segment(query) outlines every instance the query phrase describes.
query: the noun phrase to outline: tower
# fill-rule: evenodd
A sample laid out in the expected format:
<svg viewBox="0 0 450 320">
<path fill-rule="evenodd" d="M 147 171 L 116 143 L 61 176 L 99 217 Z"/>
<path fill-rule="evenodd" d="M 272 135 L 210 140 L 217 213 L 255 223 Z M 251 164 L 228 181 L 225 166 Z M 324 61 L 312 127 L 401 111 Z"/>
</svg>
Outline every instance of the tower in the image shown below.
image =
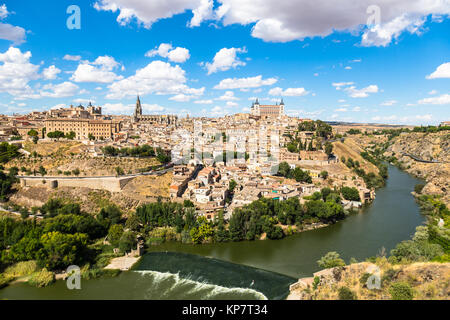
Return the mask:
<svg viewBox="0 0 450 320">
<path fill-rule="evenodd" d="M 259 116 L 260 114 L 260 107 L 259 109 L 260 105 L 257 97 L 256 100 L 252 105 L 251 110 L 251 114 L 255 116 Z"/>
<path fill-rule="evenodd" d="M 136 105 L 134 113 L 134 120 L 137 121 L 139 120 L 140 116 L 142 116 L 142 108 L 139 96 L 138 94 L 137 98 Z"/>
</svg>

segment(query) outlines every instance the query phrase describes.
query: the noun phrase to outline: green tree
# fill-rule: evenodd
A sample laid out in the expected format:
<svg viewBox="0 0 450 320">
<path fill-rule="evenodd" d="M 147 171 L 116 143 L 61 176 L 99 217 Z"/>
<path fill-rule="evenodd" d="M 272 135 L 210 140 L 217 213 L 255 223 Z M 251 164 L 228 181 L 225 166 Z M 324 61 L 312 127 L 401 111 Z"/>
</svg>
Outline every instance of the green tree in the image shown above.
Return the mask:
<svg viewBox="0 0 450 320">
<path fill-rule="evenodd" d="M 119 248 L 122 252 L 126 252 L 131 251 L 131 250 L 136 248 L 137 241 L 135 232 L 127 231 L 123 233 L 119 241 Z"/>
<path fill-rule="evenodd" d="M 41 165 L 39 168 L 39 173 L 42 175 L 40 176 L 45 176 L 47 173 L 46 169 Z"/>
<path fill-rule="evenodd" d="M 121 238 L 124 232 L 123 226 L 119 224 L 115 224 L 110 227 L 108 233 L 108 239 L 111 244 L 116 247 L 119 245 L 119 241 Z"/>
<path fill-rule="evenodd" d="M 333 146 L 330 142 L 326 142 L 325 145 L 325 152 L 328 156 L 332 155 L 333 151 Z"/>
<path fill-rule="evenodd" d="M 341 190 L 342 195 L 344 198 L 344 199 L 352 201 L 358 201 L 362 200 L 360 198 L 359 192 L 355 187 L 349 188 L 351 187 L 342 187 Z"/>
<path fill-rule="evenodd" d="M 336 252 L 329 252 L 319 260 L 317 262 L 319 267 L 325 269 L 343 266 L 345 266 L 345 264 L 344 260 L 340 258 L 340 255 Z"/>
<path fill-rule="evenodd" d="M 290 173 L 291 169 L 289 164 L 286 162 L 282 162 L 279 164 L 278 173 L 279 175 L 284 177 L 288 177 Z"/>
<path fill-rule="evenodd" d="M 85 261 L 87 248 L 88 236 L 85 234 L 75 233 L 77 234 L 65 234 L 58 232 L 50 232 L 42 235 L 41 240 L 42 248 L 37 253 L 38 264 L 42 267 L 46 267 L 50 270 L 60 269 L 64 269 L 73 264 L 80 264 Z"/>
</svg>

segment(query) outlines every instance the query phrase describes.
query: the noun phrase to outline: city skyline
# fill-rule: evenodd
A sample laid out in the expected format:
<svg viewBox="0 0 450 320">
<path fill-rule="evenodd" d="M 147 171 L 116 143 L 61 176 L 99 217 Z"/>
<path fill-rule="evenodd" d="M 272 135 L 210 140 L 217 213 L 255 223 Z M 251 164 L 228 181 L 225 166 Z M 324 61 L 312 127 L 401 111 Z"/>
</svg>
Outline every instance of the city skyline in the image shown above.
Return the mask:
<svg viewBox="0 0 450 320">
<path fill-rule="evenodd" d="M 42 111 L 51 108 L 91 103 L 102 106 L 105 114 L 132 114 L 135 106 L 136 95 L 140 94 L 144 114 L 169 114 L 212 117 L 249 111 L 256 96 L 264 104 L 274 104 L 284 98 L 286 115 L 322 120 L 400 124 L 438 124 L 449 119 L 450 44 L 448 35 L 450 7 L 448 1 L 400 2 L 398 7 L 379 0 L 380 24 L 370 27 L 364 26 L 370 17 L 369 2 L 364 1 L 355 9 L 343 1 L 343 10 L 325 9 L 308 9 L 310 1 L 294 1 L 305 9 L 297 19 L 289 13 L 287 4 L 276 7 L 273 1 L 263 1 L 250 8 L 245 1 L 184 0 L 166 10 L 161 0 L 135 7 L 132 1 L 120 0 L 98 1 L 79 1 L 81 29 L 68 29 L 67 22 L 72 14 L 66 12 L 71 3 L 67 1 L 35 3 L 5 1 L 0 4 L 0 109 L 6 114 Z"/>
</svg>

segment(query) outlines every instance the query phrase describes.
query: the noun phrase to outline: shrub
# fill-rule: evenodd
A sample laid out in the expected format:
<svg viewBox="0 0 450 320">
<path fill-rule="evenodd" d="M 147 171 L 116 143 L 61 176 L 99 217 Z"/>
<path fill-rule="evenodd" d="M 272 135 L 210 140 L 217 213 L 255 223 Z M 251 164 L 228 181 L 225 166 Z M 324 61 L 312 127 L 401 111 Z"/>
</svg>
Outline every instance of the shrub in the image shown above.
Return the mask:
<svg viewBox="0 0 450 320">
<path fill-rule="evenodd" d="M 413 290 L 409 284 L 405 282 L 398 282 L 393 284 L 392 284 L 389 290 L 390 293 L 393 300 L 412 300 L 414 296 L 414 294 Z"/>
<path fill-rule="evenodd" d="M 326 255 L 319 260 L 317 262 L 319 266 L 320 267 L 325 269 L 330 268 L 341 266 L 345 266 L 345 264 L 344 260 L 340 258 L 340 255 L 336 252 L 328 252 Z"/>
<path fill-rule="evenodd" d="M 13 278 L 26 276 L 30 275 L 36 271 L 37 269 L 37 265 L 36 261 L 22 261 L 24 262 L 19 262 L 7 268 L 4 273 L 7 276 L 13 277 Z"/>
<path fill-rule="evenodd" d="M 344 286 L 339 288 L 338 293 L 339 300 L 357 300 L 356 294 L 351 290 L 347 287 Z"/>
<path fill-rule="evenodd" d="M 55 278 L 53 273 L 52 273 L 45 268 L 40 271 L 33 274 L 28 281 L 29 284 L 33 286 L 40 287 L 45 287 L 49 285 L 54 282 Z"/>
</svg>

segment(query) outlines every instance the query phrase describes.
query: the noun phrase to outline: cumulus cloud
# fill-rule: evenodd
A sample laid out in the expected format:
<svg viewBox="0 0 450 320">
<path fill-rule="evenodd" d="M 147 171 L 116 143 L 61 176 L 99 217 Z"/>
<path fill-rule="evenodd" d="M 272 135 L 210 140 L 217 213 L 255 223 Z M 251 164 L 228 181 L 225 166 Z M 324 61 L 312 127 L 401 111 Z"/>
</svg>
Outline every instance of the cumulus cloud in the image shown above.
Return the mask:
<svg viewBox="0 0 450 320">
<path fill-rule="evenodd" d="M 303 96 L 308 94 L 308 91 L 305 90 L 305 88 L 288 88 L 284 90 L 283 89 L 279 87 L 274 87 L 276 88 L 272 88 L 269 92 L 269 95 L 278 96 Z"/>
<path fill-rule="evenodd" d="M 81 60 L 81 56 L 77 55 L 72 55 L 66 54 L 63 58 L 64 60 L 73 61 L 77 61 Z"/>
<path fill-rule="evenodd" d="M 332 84 L 336 89 L 337 90 L 342 90 L 346 92 L 349 96 L 349 97 L 356 98 L 364 98 L 368 97 L 370 93 L 376 93 L 380 90 L 379 89 L 377 85 L 370 85 L 366 87 L 361 89 L 357 89 L 353 82 L 340 82 L 336 83 L 332 83 Z"/>
<path fill-rule="evenodd" d="M 244 78 L 228 78 L 221 80 L 219 84 L 214 87 L 214 89 L 224 89 L 222 90 L 237 89 L 258 88 L 258 87 L 271 85 L 275 84 L 278 80 L 274 78 L 263 79 L 261 75 L 257 75 L 259 76 Z"/>
<path fill-rule="evenodd" d="M 426 79 L 448 78 L 450 78 L 450 62 L 446 62 L 448 63 L 444 63 L 437 67 L 437 68 L 434 72 L 427 76 L 426 75 Z"/>
<path fill-rule="evenodd" d="M 29 85 L 29 81 L 38 79 L 41 76 L 38 74 L 39 66 L 29 62 L 32 55 L 30 51 L 22 53 L 20 49 L 11 47 L 5 52 L 0 54 L 0 62 L 2 63 L 0 66 L 0 92 L 6 92 L 14 96 L 18 96 L 32 94 L 32 90 Z"/>
<path fill-rule="evenodd" d="M 77 91 L 79 88 L 78 86 L 70 82 L 67 81 L 56 85 L 52 84 L 45 85 L 42 89 L 44 89 L 39 93 L 43 97 L 48 97 L 57 98 L 73 96 Z"/>
<path fill-rule="evenodd" d="M 142 94 L 147 94 L 151 93 L 161 95 L 173 94 L 175 95 L 182 94 L 198 96 L 203 95 L 205 88 L 191 88 L 186 85 L 187 80 L 185 75 L 185 71 L 177 65 L 173 66 L 169 63 L 157 60 L 150 63 L 145 67 L 137 70 L 135 74 L 129 77 L 113 83 L 109 86 L 109 92 L 107 96 L 108 99 L 119 99 L 128 96 L 135 96 L 137 93 Z"/>
<path fill-rule="evenodd" d="M 426 16 L 416 15 L 403 14 L 386 23 L 382 24 L 378 24 L 372 27 L 368 30 L 363 33 L 362 37 L 361 46 L 380 46 L 385 47 L 391 43 L 393 39 L 397 39 L 403 32 L 407 31 L 412 34 L 421 34 L 421 29 L 424 24 L 426 20 Z"/>
<path fill-rule="evenodd" d="M 193 102 L 196 104 L 212 104 L 213 102 L 214 101 L 210 99 L 208 100 L 197 100 Z"/>
<path fill-rule="evenodd" d="M 112 71 L 121 65 L 112 57 L 108 56 L 99 56 L 94 62 L 84 61 L 79 64 L 76 70 L 72 75 L 71 80 L 79 83 L 84 82 L 109 83 L 114 81 L 123 79 L 123 77 L 116 74 Z"/>
<path fill-rule="evenodd" d="M 232 101 L 241 100 L 235 96 L 233 91 L 226 91 L 225 94 L 218 98 L 215 99 L 217 100 L 228 101 Z"/>
<path fill-rule="evenodd" d="M 56 79 L 57 75 L 62 72 L 61 71 L 61 70 L 56 67 L 55 65 L 51 65 L 50 67 L 44 69 L 42 73 L 44 79 L 48 80 L 52 80 Z"/>
<path fill-rule="evenodd" d="M 420 104 L 426 104 L 441 105 L 445 105 L 450 104 L 450 94 L 443 94 L 443 95 L 427 98 L 422 99 L 417 102 Z"/>
<path fill-rule="evenodd" d="M 169 18 L 175 15 L 183 13 L 188 10 L 192 11 L 194 15 L 188 25 L 192 27 L 200 25 L 202 21 L 211 17 L 212 14 L 213 0 L 176 0 L 172 1 L 162 0 L 143 1 L 129 0 L 99 0 L 93 6 L 98 10 L 115 12 L 120 11 L 117 20 L 121 25 L 125 25 L 136 19 L 139 24 L 143 24 L 145 28 L 150 28 L 152 24 L 161 19 Z"/>
<path fill-rule="evenodd" d="M 369 6 L 374 4 L 372 0 L 360 0 L 356 5 L 354 0 L 345 0 L 339 1 L 339 7 L 329 5 L 329 0 L 293 0 L 289 1 L 267 0 L 220 0 L 221 5 L 216 11 L 217 18 L 222 19 L 224 25 L 237 24 L 245 25 L 254 24 L 252 31 L 252 36 L 268 41 L 279 42 L 285 42 L 295 40 L 302 40 L 307 37 L 325 37 L 336 31 L 342 32 L 363 33 L 362 45 L 385 46 L 406 30 L 412 33 L 417 33 L 422 25 L 425 17 L 431 14 L 442 16 L 450 14 L 450 7 L 447 0 L 399 0 L 395 1 L 387 0 L 381 0 L 376 3 L 379 7 L 381 12 L 380 19 L 380 24 L 369 29 L 361 27 L 367 24 L 370 15 L 366 11 Z"/>
<path fill-rule="evenodd" d="M 241 61 L 237 58 L 237 54 L 246 52 L 246 48 L 223 48 L 217 52 L 211 63 L 207 62 L 204 65 L 208 72 L 208 75 L 220 71 L 224 71 L 241 66 L 245 66 L 246 64 L 245 62 Z"/>
<path fill-rule="evenodd" d="M 11 25 L 6 23 L 0 23 L 0 39 L 9 40 L 7 41 L 12 41 L 14 45 L 19 45 L 25 42 L 26 34 L 26 30 L 20 27 Z M 9 13 L 5 4 L 4 4 L 0 6 L 0 20 L 2 20 L 6 18 L 10 13 L 10 11 Z"/>
<path fill-rule="evenodd" d="M 190 58 L 190 54 L 188 49 L 180 47 L 173 49 L 172 45 L 167 43 L 162 43 L 156 48 L 148 51 L 145 55 L 147 57 L 151 57 L 158 56 L 158 55 L 164 58 L 168 58 L 170 61 L 178 63 L 183 63 L 189 59 Z"/>
</svg>

